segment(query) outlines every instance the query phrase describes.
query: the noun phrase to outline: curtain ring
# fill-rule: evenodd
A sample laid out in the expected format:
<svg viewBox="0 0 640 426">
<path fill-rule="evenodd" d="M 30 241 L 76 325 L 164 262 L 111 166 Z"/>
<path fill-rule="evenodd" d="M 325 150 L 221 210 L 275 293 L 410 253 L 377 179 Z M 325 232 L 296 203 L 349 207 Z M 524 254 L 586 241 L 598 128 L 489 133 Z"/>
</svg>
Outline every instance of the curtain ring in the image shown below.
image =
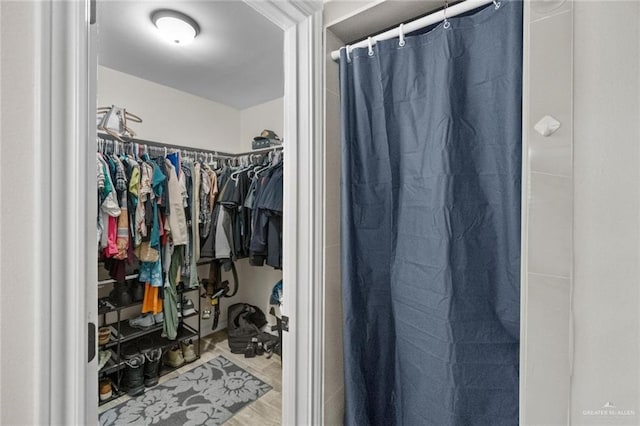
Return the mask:
<svg viewBox="0 0 640 426">
<path fill-rule="evenodd" d="M 347 61 L 348 62 L 350 63 L 351 62 L 350 51 L 350 45 L 346 45 L 345 48 L 346 55 Z"/>
<path fill-rule="evenodd" d="M 448 5 L 448 1 L 446 0 L 444 2 L 443 16 L 444 14 L 444 22 L 443 27 L 447 30 L 450 26 L 451 25 L 447 18 L 447 14 L 446 16 Z"/>
<path fill-rule="evenodd" d="M 404 27 L 404 23 L 401 23 L 399 26 L 399 45 L 400 47 L 404 47 L 406 43 L 405 40 Z"/>
<path fill-rule="evenodd" d="M 501 1 L 497 0 L 493 0 L 493 5 L 494 3 L 495 10 L 498 10 L 499 9 L 501 5 Z"/>
<path fill-rule="evenodd" d="M 372 41 L 372 37 L 368 37 L 368 41 L 367 39 L 368 45 L 368 54 L 371 58 L 374 54 Z"/>
</svg>

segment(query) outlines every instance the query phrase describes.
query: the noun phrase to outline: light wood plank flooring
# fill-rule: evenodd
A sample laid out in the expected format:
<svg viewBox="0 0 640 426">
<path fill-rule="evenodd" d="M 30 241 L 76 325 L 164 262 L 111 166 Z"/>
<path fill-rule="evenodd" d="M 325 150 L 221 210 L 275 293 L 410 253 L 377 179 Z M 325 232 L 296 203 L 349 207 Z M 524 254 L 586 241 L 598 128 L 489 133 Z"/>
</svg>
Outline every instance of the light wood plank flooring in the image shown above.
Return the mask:
<svg viewBox="0 0 640 426">
<path fill-rule="evenodd" d="M 225 330 L 203 338 L 200 343 L 201 353 L 201 358 L 175 371 L 160 378 L 159 383 L 161 384 L 214 358 L 221 355 L 273 387 L 270 391 L 252 403 L 244 407 L 224 424 L 230 426 L 250 426 L 254 425 L 275 426 L 281 424 L 282 378 L 282 366 L 280 356 L 274 355 L 270 360 L 263 356 L 257 356 L 253 358 L 246 358 L 241 354 L 234 354 L 230 352 L 227 341 L 227 336 Z M 117 399 L 99 407 L 99 414 L 130 399 L 127 394 Z"/>
</svg>

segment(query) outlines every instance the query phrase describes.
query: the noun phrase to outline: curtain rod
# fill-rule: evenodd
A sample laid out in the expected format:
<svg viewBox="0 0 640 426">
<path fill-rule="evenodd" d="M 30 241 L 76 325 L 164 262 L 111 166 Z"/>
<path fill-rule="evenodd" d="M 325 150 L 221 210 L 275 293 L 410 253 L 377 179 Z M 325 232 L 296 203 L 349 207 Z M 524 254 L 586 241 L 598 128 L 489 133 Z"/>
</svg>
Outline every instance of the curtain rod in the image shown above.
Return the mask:
<svg viewBox="0 0 640 426">
<path fill-rule="evenodd" d="M 403 34 L 407 34 L 427 27 L 442 21 L 445 19 L 445 13 L 443 9 L 403 25 Z M 493 2 L 495 0 L 466 0 L 446 8 L 446 18 L 450 18 L 467 12 Z M 371 37 L 371 44 L 373 45 L 378 41 L 392 39 L 400 36 L 400 28 L 399 26 L 378 34 Z M 370 46 L 368 38 L 347 46 L 351 50 L 355 48 L 366 47 Z M 331 51 L 331 58 L 335 61 L 339 60 L 340 56 L 340 50 Z"/>
</svg>

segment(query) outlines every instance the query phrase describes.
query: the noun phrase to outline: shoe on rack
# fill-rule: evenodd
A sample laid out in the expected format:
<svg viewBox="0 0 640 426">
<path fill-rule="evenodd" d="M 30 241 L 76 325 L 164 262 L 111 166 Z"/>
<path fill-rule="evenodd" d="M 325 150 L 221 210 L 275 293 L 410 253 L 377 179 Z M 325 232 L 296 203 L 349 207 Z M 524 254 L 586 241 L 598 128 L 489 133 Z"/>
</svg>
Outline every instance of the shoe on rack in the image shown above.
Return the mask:
<svg viewBox="0 0 640 426">
<path fill-rule="evenodd" d="M 155 349 L 156 345 L 153 338 L 149 335 L 145 335 L 137 339 L 137 343 L 136 345 L 138 350 L 143 356 L 148 352 L 154 349 Z"/>
<path fill-rule="evenodd" d="M 189 299 L 184 299 L 182 305 L 182 313 L 184 316 L 188 316 L 196 313 L 196 311 L 193 302 Z"/>
<path fill-rule="evenodd" d="M 175 368 L 179 367 L 185 363 L 185 361 L 180 345 L 174 345 L 171 349 L 166 352 L 164 356 L 164 363 L 169 366 Z"/>
<path fill-rule="evenodd" d="M 98 371 L 102 370 L 107 363 L 111 357 L 111 351 L 109 350 L 99 350 L 99 358 Z"/>
<path fill-rule="evenodd" d="M 121 385 L 123 390 L 127 391 L 128 395 L 133 397 L 141 394 L 144 390 L 144 370 L 145 356 L 138 354 L 125 361 L 125 370 Z"/>
<path fill-rule="evenodd" d="M 104 345 L 108 343 L 109 343 L 111 332 L 109 327 L 100 327 L 98 331 L 98 341 L 99 345 Z"/>
<path fill-rule="evenodd" d="M 129 324 L 131 327 L 138 328 L 143 330 L 147 330 L 155 325 L 155 317 L 151 314 L 146 314 L 129 320 Z"/>
<path fill-rule="evenodd" d="M 120 357 L 124 359 L 124 360 L 128 360 L 141 355 L 137 345 L 135 341 L 131 341 L 126 343 L 121 346 L 120 353 Z"/>
<path fill-rule="evenodd" d="M 197 358 L 197 357 L 195 353 L 194 346 L 192 339 L 187 340 L 189 341 L 185 341 L 181 342 L 181 347 L 183 355 L 184 360 L 188 363 L 194 362 Z"/>
<path fill-rule="evenodd" d="M 112 384 L 111 379 L 107 378 L 104 378 L 100 380 L 99 385 L 99 397 L 100 401 L 104 401 L 107 400 L 112 397 L 113 393 L 112 392 Z"/>
<path fill-rule="evenodd" d="M 154 315 L 154 320 L 156 324 L 160 324 L 163 323 L 164 319 L 164 315 L 163 312 L 159 312 L 158 314 Z"/>
<path fill-rule="evenodd" d="M 145 288 L 145 284 L 141 282 L 131 282 L 130 285 L 129 289 L 133 302 L 140 302 L 143 300 L 144 296 Z"/>
<path fill-rule="evenodd" d="M 113 288 L 109 295 L 109 300 L 115 305 L 119 307 L 126 306 L 132 303 L 132 298 L 127 285 L 124 283 L 115 283 Z"/>
<path fill-rule="evenodd" d="M 144 386 L 149 387 L 154 386 L 158 384 L 162 352 L 161 348 L 155 348 L 145 353 L 144 378 Z"/>
</svg>

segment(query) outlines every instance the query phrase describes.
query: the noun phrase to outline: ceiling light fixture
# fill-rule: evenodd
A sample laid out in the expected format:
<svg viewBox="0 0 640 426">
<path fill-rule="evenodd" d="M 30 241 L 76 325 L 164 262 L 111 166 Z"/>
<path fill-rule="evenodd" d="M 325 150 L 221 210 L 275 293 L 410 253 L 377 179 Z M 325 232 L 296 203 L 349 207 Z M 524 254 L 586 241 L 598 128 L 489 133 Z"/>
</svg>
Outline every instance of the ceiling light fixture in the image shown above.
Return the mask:
<svg viewBox="0 0 640 426">
<path fill-rule="evenodd" d="M 152 14 L 151 19 L 154 24 L 164 39 L 174 44 L 187 45 L 199 34 L 200 29 L 195 20 L 185 14 L 172 10 L 158 10 Z"/>
</svg>

